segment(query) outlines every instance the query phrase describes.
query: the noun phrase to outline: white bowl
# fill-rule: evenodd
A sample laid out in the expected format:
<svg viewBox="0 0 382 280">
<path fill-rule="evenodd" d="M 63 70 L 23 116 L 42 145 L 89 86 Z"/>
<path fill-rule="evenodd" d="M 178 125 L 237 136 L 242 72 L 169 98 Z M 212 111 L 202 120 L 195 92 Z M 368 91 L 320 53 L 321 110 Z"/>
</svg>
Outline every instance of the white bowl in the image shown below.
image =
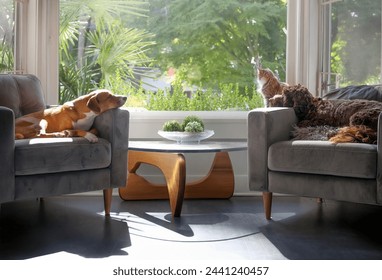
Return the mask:
<svg viewBox="0 0 382 280">
<path fill-rule="evenodd" d="M 178 143 L 193 142 L 198 142 L 198 143 L 202 140 L 206 139 L 214 135 L 214 131 L 212 130 L 205 130 L 202 132 L 181 132 L 175 131 L 173 132 L 160 130 L 159 129 L 158 134 L 164 138 L 175 141 Z"/>
</svg>

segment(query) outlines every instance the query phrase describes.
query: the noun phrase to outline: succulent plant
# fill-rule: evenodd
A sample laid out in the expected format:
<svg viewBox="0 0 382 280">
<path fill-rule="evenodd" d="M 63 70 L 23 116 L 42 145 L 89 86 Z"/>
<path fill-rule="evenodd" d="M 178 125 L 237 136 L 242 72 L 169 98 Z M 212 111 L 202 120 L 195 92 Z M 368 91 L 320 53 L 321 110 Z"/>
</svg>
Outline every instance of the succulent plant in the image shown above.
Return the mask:
<svg viewBox="0 0 382 280">
<path fill-rule="evenodd" d="M 176 131 L 197 132 L 203 132 L 204 130 L 204 123 L 200 117 L 193 115 L 188 115 L 190 116 L 186 116 L 182 122 L 182 124 L 175 120 L 172 120 L 165 122 L 162 128 L 163 131 L 172 132 Z"/>
<path fill-rule="evenodd" d="M 186 127 L 188 123 L 192 122 L 196 122 L 200 124 L 202 128 L 201 132 L 202 131 L 204 131 L 204 124 L 203 120 L 199 117 L 194 115 L 190 115 L 190 116 L 185 117 L 182 123 L 182 127 L 184 131 L 186 131 Z M 200 132 L 199 130 L 198 132 Z"/>
<path fill-rule="evenodd" d="M 183 131 L 181 124 L 177 121 L 176 120 L 173 120 L 165 122 L 162 129 L 164 130 L 162 131 Z"/>
<path fill-rule="evenodd" d="M 190 121 L 192 122 L 188 122 L 184 129 L 185 132 L 202 132 L 204 131 L 203 127 L 201 123 L 196 121 Z"/>
</svg>

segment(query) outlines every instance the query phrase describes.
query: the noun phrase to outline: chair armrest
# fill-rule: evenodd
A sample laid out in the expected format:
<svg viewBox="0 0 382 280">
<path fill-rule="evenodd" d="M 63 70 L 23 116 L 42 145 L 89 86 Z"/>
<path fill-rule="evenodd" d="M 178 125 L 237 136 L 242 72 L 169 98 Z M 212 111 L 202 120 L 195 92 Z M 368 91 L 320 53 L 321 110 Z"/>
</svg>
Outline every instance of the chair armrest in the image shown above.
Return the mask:
<svg viewBox="0 0 382 280">
<path fill-rule="evenodd" d="M 0 106 L 0 157 L 2 162 L 2 166 L 0 169 L 0 203 L 13 200 L 15 192 L 15 178 L 14 163 L 15 131 L 14 129 L 15 125 L 14 118 L 14 114 L 12 110 L 6 107 Z"/>
<path fill-rule="evenodd" d="M 109 110 L 96 117 L 94 124 L 94 128 L 96 128 L 99 134 L 99 137 L 106 139 L 111 143 L 111 150 L 112 154 L 110 170 L 111 168 L 111 185 L 113 188 L 117 188 L 125 186 L 127 174 L 127 157 L 129 134 L 129 111 L 125 109 L 119 108 L 115 109 Z"/>
<path fill-rule="evenodd" d="M 248 141 L 248 177 L 250 190 L 257 191 L 268 191 L 268 149 L 271 144 L 280 141 L 289 140 L 293 125 L 297 123 L 297 118 L 293 109 L 291 108 L 259 108 L 253 110 L 248 113 Z"/>
<path fill-rule="evenodd" d="M 377 143 L 377 202 L 378 204 L 382 204 L 382 168 L 381 170 L 382 164 L 382 112 L 379 116 L 378 120 Z"/>
</svg>

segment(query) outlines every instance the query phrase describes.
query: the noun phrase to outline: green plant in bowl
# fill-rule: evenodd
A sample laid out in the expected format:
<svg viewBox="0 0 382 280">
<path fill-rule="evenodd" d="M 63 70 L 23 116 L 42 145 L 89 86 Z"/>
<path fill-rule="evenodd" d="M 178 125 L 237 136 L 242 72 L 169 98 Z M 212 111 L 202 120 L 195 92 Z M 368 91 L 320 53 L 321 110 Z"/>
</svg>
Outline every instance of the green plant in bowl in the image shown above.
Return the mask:
<svg viewBox="0 0 382 280">
<path fill-rule="evenodd" d="M 178 131 L 183 131 L 182 126 L 179 122 L 175 120 L 171 120 L 164 123 L 162 130 L 165 131 L 171 132 Z"/>
<path fill-rule="evenodd" d="M 192 122 L 188 122 L 184 129 L 185 132 L 202 132 L 204 131 L 203 127 L 201 123 L 196 121 L 190 121 Z"/>
<path fill-rule="evenodd" d="M 191 123 L 196 122 L 200 124 L 201 128 L 201 130 L 195 131 L 192 132 L 200 132 L 204 131 L 204 124 L 203 120 L 199 117 L 194 115 L 190 115 L 185 117 L 182 123 L 182 128 L 185 132 L 188 124 Z M 194 126 L 196 125 L 191 125 Z"/>
</svg>

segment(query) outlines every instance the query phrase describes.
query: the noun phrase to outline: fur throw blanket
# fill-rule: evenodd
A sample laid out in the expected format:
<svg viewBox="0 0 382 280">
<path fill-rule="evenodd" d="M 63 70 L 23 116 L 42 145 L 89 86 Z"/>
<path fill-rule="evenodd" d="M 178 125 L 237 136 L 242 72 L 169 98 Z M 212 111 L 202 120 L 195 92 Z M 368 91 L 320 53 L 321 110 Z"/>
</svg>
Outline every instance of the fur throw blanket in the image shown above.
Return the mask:
<svg viewBox="0 0 382 280">
<path fill-rule="evenodd" d="M 367 100 L 324 100 L 313 96 L 306 87 L 299 85 L 286 87 L 281 95 L 277 95 L 270 99 L 269 103 L 271 107 L 289 107 L 293 108 L 298 119 L 298 127 L 302 128 L 326 126 L 338 128 L 338 130 L 328 134 L 329 141 L 336 143 L 351 142 L 376 144 L 377 140 L 377 131 L 379 114 L 382 112 L 382 102 Z"/>
<path fill-rule="evenodd" d="M 291 132 L 291 138 L 294 140 L 310 140 L 327 141 L 334 135 L 338 133 L 340 128 L 336 127 L 328 126 L 326 125 L 318 126 L 300 127 L 296 125 Z"/>
</svg>

